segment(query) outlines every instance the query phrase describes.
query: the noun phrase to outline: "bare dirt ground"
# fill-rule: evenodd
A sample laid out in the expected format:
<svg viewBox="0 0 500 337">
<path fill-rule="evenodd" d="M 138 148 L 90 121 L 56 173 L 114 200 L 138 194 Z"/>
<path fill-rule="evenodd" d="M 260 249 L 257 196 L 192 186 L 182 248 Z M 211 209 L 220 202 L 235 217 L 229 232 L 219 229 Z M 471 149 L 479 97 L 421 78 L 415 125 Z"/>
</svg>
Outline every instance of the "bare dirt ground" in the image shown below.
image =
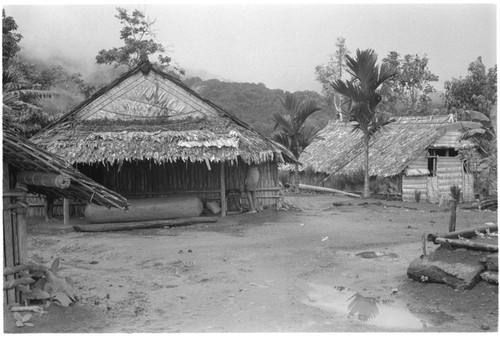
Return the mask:
<svg viewBox="0 0 500 337">
<path fill-rule="evenodd" d="M 57 257 L 63 259 L 60 275 L 72 278 L 79 300 L 74 306 L 63 308 L 52 305 L 43 316 L 34 314 L 31 320 L 35 327 L 17 328 L 10 312 L 4 312 L 4 331 L 25 333 L 42 332 L 66 333 L 217 332 L 472 332 L 498 331 L 498 287 L 482 281 L 470 291 L 457 291 L 446 285 L 423 283 L 410 280 L 406 274 L 409 263 L 422 254 L 422 234 L 447 232 L 449 211 L 436 205 L 355 199 L 330 195 L 292 194 L 286 197 L 302 211 L 279 211 L 268 209 L 256 214 L 240 214 L 221 218 L 215 223 L 169 228 L 99 233 L 78 233 L 61 221 L 46 223 L 39 219 L 32 219 L 29 228 L 30 259 L 49 264 Z M 459 210 L 457 216 L 457 230 L 482 226 L 488 222 L 497 223 L 497 212 Z M 437 248 L 433 243 L 427 242 L 428 253 Z M 83 219 L 74 219 L 72 224 L 83 223 Z M 366 259 L 357 253 L 376 252 L 368 254 Z"/>
</svg>

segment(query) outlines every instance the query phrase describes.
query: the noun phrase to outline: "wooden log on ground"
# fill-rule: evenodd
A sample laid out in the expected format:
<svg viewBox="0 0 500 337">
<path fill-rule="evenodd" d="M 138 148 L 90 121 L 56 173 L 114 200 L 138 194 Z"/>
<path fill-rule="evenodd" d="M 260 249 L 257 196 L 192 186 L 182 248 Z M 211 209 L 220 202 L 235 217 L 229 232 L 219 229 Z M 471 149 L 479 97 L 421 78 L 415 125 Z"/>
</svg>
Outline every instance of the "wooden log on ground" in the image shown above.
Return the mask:
<svg viewBox="0 0 500 337">
<path fill-rule="evenodd" d="M 462 240 L 442 238 L 440 237 L 433 237 L 432 241 L 436 244 L 447 245 L 456 248 L 464 248 L 476 250 L 485 251 L 498 252 L 498 246 L 496 245 L 487 244 L 481 243 Z"/>
<path fill-rule="evenodd" d="M 353 197 L 360 198 L 361 198 L 361 196 L 356 194 L 351 193 L 335 189 L 309 185 L 299 184 L 299 188 L 304 190 L 308 190 L 320 192 L 333 193 L 341 194 Z"/>
<path fill-rule="evenodd" d="M 61 189 L 65 189 L 69 187 L 71 183 L 71 178 L 66 175 L 50 173 L 33 171 L 22 171 L 17 174 L 17 181 L 24 184 L 28 185 L 32 185 L 50 187 L 55 187 Z"/>
<path fill-rule="evenodd" d="M 139 229 L 147 229 L 160 228 L 168 226 L 176 226 L 189 225 L 199 223 L 210 223 L 217 222 L 218 219 L 215 217 L 191 217 L 193 218 L 173 219 L 157 220 L 149 221 L 133 222 L 111 223 L 105 223 L 81 225 L 77 225 L 73 226 L 74 230 L 78 232 L 98 232 L 115 231 Z"/>
<path fill-rule="evenodd" d="M 172 196 L 172 197 L 145 199 L 133 199 L 129 200 L 130 205 L 127 213 L 117 208 L 109 208 L 92 204 L 87 205 L 84 212 L 85 219 L 91 223 L 104 223 L 135 222 L 182 218 L 197 217 L 201 215 L 203 209 L 203 205 L 200 199 L 196 196 Z"/>
<path fill-rule="evenodd" d="M 488 229 L 491 232 L 497 232 L 498 230 L 498 226 L 496 225 L 494 226 L 487 226 L 464 230 L 451 232 L 441 235 L 436 235 L 434 236 L 439 237 L 453 239 L 460 237 L 467 238 L 475 237 L 476 235 L 476 231 L 477 231 L 481 233 L 487 233 Z"/>
</svg>

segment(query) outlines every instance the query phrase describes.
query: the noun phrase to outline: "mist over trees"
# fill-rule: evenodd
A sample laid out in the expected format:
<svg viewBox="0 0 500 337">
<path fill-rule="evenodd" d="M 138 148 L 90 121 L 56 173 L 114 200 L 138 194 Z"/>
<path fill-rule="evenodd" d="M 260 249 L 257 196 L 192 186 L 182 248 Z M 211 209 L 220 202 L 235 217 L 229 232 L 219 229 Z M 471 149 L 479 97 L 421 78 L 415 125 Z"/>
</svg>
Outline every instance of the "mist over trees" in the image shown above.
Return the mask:
<svg viewBox="0 0 500 337">
<path fill-rule="evenodd" d="M 174 68 L 181 71 L 166 54 L 168 49 L 155 40 L 153 28 L 155 23 L 143 13 L 136 10 L 130 13 L 118 7 L 116 17 L 124 25 L 119 33 L 125 45 L 102 50 L 97 54 L 95 69 L 86 69 L 81 63 L 65 59 L 63 54 L 53 59 L 42 59 L 36 55 L 27 55 L 22 48 L 22 27 L 18 28 L 14 18 L 3 13 L 3 49 L 4 93 L 9 92 L 10 98 L 16 98 L 18 120 L 33 125 L 28 134 L 35 132 L 63 114 L 71 110 L 102 87 L 112 82 L 131 66 L 140 62 L 142 56 L 146 55 L 159 66 L 170 71 Z M 445 109 L 432 85 L 438 78 L 431 71 L 432 62 L 426 56 L 410 55 L 403 56 L 393 50 L 383 59 L 384 63 L 390 63 L 398 69 L 398 75 L 386 83 L 380 92 L 383 98 L 377 109 L 388 111 L 391 115 L 424 114 L 445 113 L 461 108 L 480 111 L 489 116 L 492 107 L 496 102 L 496 66 L 486 70 L 480 58 L 470 64 L 467 77 L 447 81 L 445 85 L 446 91 L 442 98 L 446 105 Z M 273 134 L 272 114 L 283 108 L 280 100 L 285 96 L 285 90 L 268 88 L 262 83 L 239 83 L 194 77 L 184 79 L 185 83 L 207 98 L 238 117 L 267 137 Z M 336 42 L 335 49 L 328 62 L 315 68 L 316 79 L 324 86 L 322 94 L 312 91 L 304 91 L 292 93 L 300 100 L 313 99 L 321 106 L 321 110 L 310 116 L 309 120 L 321 128 L 330 120 L 338 118 L 344 99 L 329 85 L 332 81 L 349 77 L 345 61 L 349 52 L 344 38 L 339 37 Z M 15 88 L 26 91 L 13 92 Z M 157 61 L 152 59 L 158 55 Z"/>
</svg>

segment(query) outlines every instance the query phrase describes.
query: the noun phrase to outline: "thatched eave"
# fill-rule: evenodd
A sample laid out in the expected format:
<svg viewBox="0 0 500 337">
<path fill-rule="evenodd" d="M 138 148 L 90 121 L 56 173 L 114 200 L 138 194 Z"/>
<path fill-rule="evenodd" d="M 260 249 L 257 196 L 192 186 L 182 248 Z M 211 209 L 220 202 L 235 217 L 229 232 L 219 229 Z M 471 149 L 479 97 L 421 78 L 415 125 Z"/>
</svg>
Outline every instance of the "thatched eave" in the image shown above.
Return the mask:
<svg viewBox="0 0 500 337">
<path fill-rule="evenodd" d="M 455 123 L 447 116 L 420 117 L 400 117 L 394 122 L 387 125 L 373 136 L 370 142 L 370 176 L 390 177 L 400 174 L 411 162 L 415 158 L 420 155 L 427 149 L 433 146 L 452 148 L 459 148 L 471 145 L 460 140 L 460 133 L 451 132 L 449 128 Z M 364 169 L 364 146 L 361 132 L 353 133 L 352 125 L 336 121 L 330 123 L 318 134 L 321 138 L 306 148 L 299 159 L 305 166 L 309 166 L 315 171 L 333 175 L 350 174 Z"/>
<path fill-rule="evenodd" d="M 28 185 L 28 191 L 34 193 L 59 198 L 61 197 L 86 203 L 94 203 L 98 205 L 109 207 L 115 207 L 124 210 L 128 208 L 128 203 L 126 199 L 117 193 L 106 188 L 90 179 L 75 169 L 61 158 L 43 149 L 18 135 L 14 131 L 3 128 L 3 161 L 22 171 L 34 171 L 64 175 L 70 177 L 71 183 L 69 187 L 64 189 L 60 189 L 52 187 Z"/>
<path fill-rule="evenodd" d="M 57 121 L 50 125 L 32 138 L 33 142 L 63 156 L 68 162 L 75 163 L 117 162 L 135 160 L 153 160 L 157 162 L 189 161 L 194 162 L 201 161 L 206 162 L 235 161 L 239 158 L 248 163 L 260 163 L 265 161 L 294 162 L 293 155 L 287 149 L 258 133 L 245 123 L 213 103 L 205 99 L 178 79 L 143 62 L 98 92 Z M 147 73 L 143 72 L 145 65 L 148 69 Z"/>
</svg>

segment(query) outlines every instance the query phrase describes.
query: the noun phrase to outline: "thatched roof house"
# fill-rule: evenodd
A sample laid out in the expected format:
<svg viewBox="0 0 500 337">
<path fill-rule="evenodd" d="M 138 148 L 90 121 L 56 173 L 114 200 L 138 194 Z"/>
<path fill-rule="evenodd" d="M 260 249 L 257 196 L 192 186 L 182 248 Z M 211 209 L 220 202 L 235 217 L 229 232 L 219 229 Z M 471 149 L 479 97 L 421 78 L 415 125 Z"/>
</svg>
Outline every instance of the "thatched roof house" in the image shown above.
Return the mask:
<svg viewBox="0 0 500 337">
<path fill-rule="evenodd" d="M 420 191 L 422 199 L 437 203 L 441 194 L 448 192 L 450 186 L 455 184 L 462 188 L 465 201 L 474 199 L 472 176 L 458 155 L 457 149 L 474 145 L 469 141 L 461 141 L 460 124 L 455 122 L 451 116 L 399 117 L 385 127 L 372 138 L 369 151 L 370 159 L 369 175 L 373 177 L 388 177 L 399 178 L 399 192 L 404 200 L 415 200 L 415 191 Z M 351 125 L 337 121 L 329 123 L 319 134 L 320 138 L 305 149 L 300 158 L 300 162 L 311 170 L 333 176 L 354 174 L 364 169 L 364 147 L 361 133 L 354 133 Z"/>
<path fill-rule="evenodd" d="M 245 173 L 250 164 L 259 165 L 261 173 L 259 197 L 268 204 L 278 198 L 277 164 L 293 158 L 290 152 L 278 144 L 262 136 L 245 123 L 195 92 L 178 79 L 154 68 L 147 60 L 140 64 L 95 94 L 34 137 L 33 141 L 53 153 L 57 153 L 94 179 L 129 198 L 155 197 L 170 194 L 194 193 L 204 200 L 215 199 L 222 200 L 226 190 L 239 189 L 243 184 Z"/>
</svg>

